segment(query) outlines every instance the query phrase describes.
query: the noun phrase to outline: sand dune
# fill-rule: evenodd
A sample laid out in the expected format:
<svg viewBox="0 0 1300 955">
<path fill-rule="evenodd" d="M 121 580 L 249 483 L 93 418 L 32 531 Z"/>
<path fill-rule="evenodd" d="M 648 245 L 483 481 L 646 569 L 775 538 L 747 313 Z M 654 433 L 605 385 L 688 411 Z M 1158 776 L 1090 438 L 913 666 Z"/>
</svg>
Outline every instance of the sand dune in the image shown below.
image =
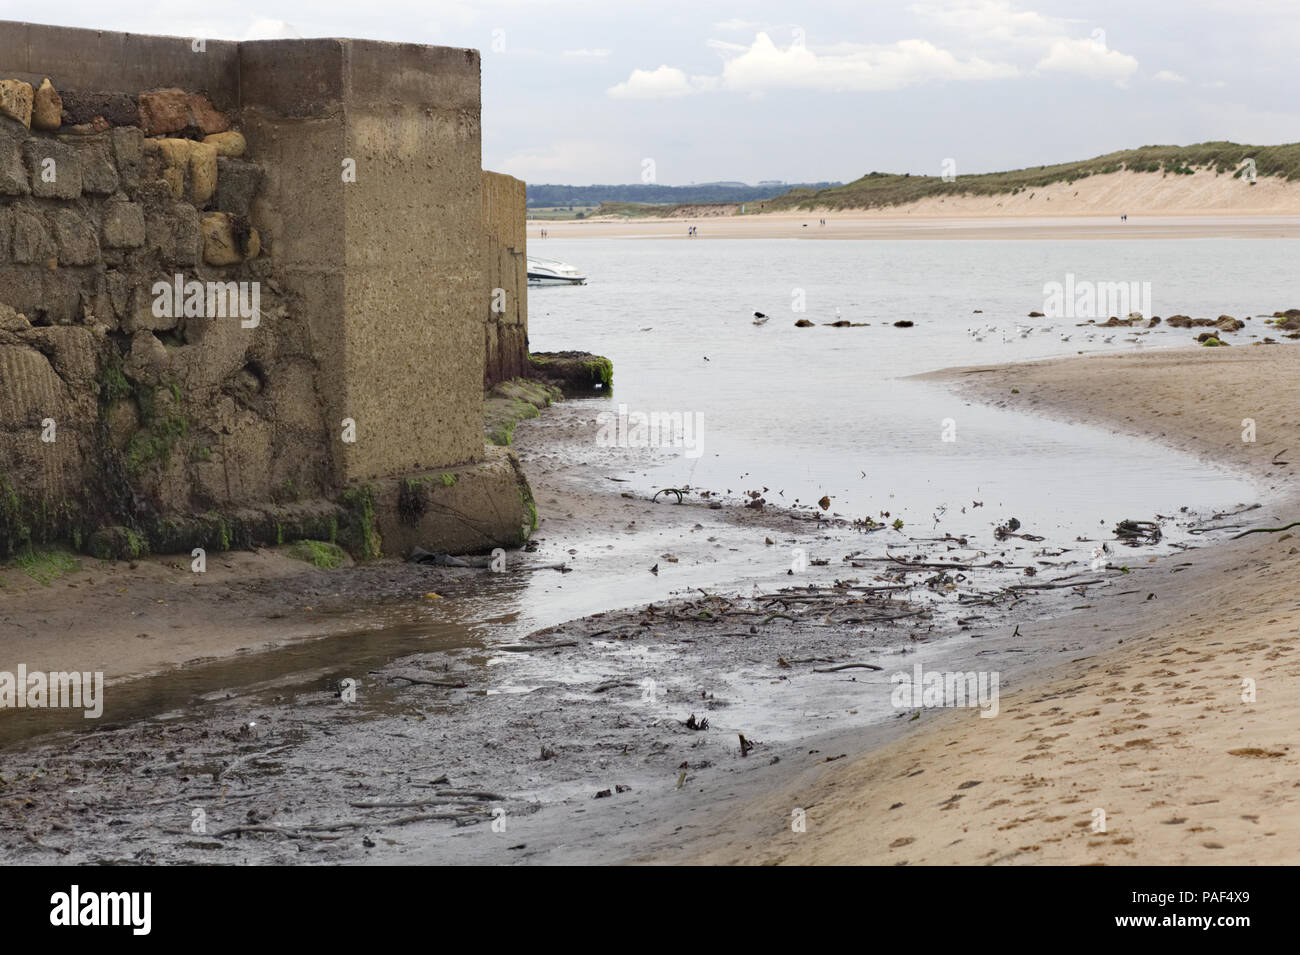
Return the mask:
<svg viewBox="0 0 1300 955">
<path fill-rule="evenodd" d="M 738 206 L 707 205 L 659 217 L 607 217 L 547 222 L 532 219 L 527 225 L 532 252 L 545 254 L 539 232 L 544 228 L 554 238 L 629 237 L 685 237 L 689 224 L 699 225 L 699 239 L 729 238 L 892 239 L 917 238 L 1113 238 L 1300 237 L 1300 184 L 1273 177 L 1259 179 L 1255 186 L 1231 175 L 1199 170 L 1192 175 L 1116 172 L 1024 191 L 1017 195 L 934 197 L 903 205 L 866 209 L 848 209 L 754 214 L 738 215 Z M 1122 225 L 1120 214 L 1130 217 Z"/>
<path fill-rule="evenodd" d="M 1199 170 L 1190 175 L 1180 175 L 1124 171 L 1086 177 L 1072 183 L 1060 182 L 1011 195 L 948 197 L 933 197 L 899 206 L 853 213 L 894 218 L 900 215 L 948 217 L 977 216 L 1184 215 L 1228 214 L 1233 215 L 1271 215 L 1300 213 L 1300 182 L 1290 182 L 1276 177 L 1260 178 L 1254 186 L 1227 173 Z"/>
</svg>

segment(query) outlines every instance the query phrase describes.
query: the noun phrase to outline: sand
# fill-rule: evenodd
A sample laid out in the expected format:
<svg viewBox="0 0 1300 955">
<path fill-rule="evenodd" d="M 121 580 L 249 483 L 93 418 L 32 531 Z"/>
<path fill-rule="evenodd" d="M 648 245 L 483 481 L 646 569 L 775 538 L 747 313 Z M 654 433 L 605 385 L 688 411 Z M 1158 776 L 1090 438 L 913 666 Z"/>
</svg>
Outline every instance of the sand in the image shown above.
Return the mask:
<svg viewBox="0 0 1300 955">
<path fill-rule="evenodd" d="M 914 732 L 875 751 L 810 773 L 737 810 L 687 853 L 661 857 L 700 863 L 831 864 L 1270 864 L 1300 860 L 1300 706 L 1300 603 L 1293 572 L 1300 554 L 1300 527 L 1288 534 L 1255 534 L 1137 573 L 1133 593 L 1102 608 L 1033 627 L 1034 640 L 1063 642 L 1092 629 L 1119 634 L 1113 648 L 1060 666 L 1031 685 L 1002 695 L 999 716 L 981 719 L 976 710 L 924 710 Z M 1105 423 L 1247 470 L 1278 492 L 1264 509 L 1271 525 L 1300 519 L 1295 478 L 1300 459 L 1300 353 L 1291 347 L 1262 347 L 1229 351 L 1196 349 L 955 370 L 946 374 L 963 393 L 1063 417 Z M 1260 440 L 1242 443 L 1242 417 L 1255 417 Z M 792 832 L 791 812 L 806 811 L 806 832 Z M 1254 681 L 1255 698 L 1246 702 L 1245 680 Z"/>
<path fill-rule="evenodd" d="M 629 238 L 699 241 L 722 239 L 766 239 L 781 238 L 823 240 L 867 239 L 884 240 L 951 239 L 1093 239 L 1300 238 L 1300 215 L 1183 215 L 1135 216 L 1122 224 L 1117 216 L 1072 216 L 1050 217 L 972 216 L 954 217 L 887 215 L 855 211 L 823 214 L 828 224 L 819 227 L 816 212 L 797 215 L 723 216 L 688 220 L 641 219 L 544 221 L 530 220 L 527 224 L 530 254 L 549 256 L 548 241 L 540 238 L 542 228 L 554 239 Z M 686 236 L 690 224 L 699 225 L 696 239 Z"/>
<path fill-rule="evenodd" d="M 817 210 L 755 214 L 755 204 L 747 204 L 747 215 L 737 215 L 737 206 L 712 205 L 662 218 L 601 218 L 527 223 L 533 253 L 545 255 L 542 228 L 553 238 L 656 237 L 686 239 L 688 225 L 698 225 L 699 238 L 917 239 L 921 238 L 972 239 L 1283 237 L 1300 237 L 1300 185 L 1275 178 L 1260 178 L 1254 187 L 1227 174 L 1200 171 L 1186 176 L 1117 172 L 1025 191 L 1017 195 L 936 197 L 902 205 L 868 210 Z"/>
</svg>

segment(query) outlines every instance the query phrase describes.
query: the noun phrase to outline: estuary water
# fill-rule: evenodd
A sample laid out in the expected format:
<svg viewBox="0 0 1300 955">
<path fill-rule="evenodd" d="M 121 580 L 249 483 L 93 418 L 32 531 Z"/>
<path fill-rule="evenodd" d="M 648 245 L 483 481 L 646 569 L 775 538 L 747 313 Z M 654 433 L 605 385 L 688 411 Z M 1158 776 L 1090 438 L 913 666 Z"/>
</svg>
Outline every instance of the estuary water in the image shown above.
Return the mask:
<svg viewBox="0 0 1300 955">
<path fill-rule="evenodd" d="M 1131 436 L 963 402 L 941 384 L 908 377 L 945 367 L 1194 344 L 1190 329 L 1082 328 L 1088 317 L 1028 318 L 1029 311 L 1045 311 L 1046 284 L 1137 283 L 1132 309 L 1158 315 L 1257 317 L 1228 339 L 1238 346 L 1268 333 L 1260 318 L 1297 303 L 1295 263 L 1300 241 L 1232 239 L 1141 241 L 944 241 L 656 240 L 614 239 L 532 240 L 535 253 L 571 263 L 590 276 L 588 286 L 531 288 L 529 326 L 533 351 L 583 348 L 612 358 L 616 370 L 614 394 L 591 413 L 680 415 L 694 426 L 693 447 L 668 447 L 654 473 L 628 476 L 643 489 L 685 485 L 735 493 L 766 488 L 769 502 L 807 504 L 829 495 L 833 511 L 850 518 L 888 513 L 914 526 L 980 500 L 991 520 L 1014 516 L 1038 534 L 1073 538 L 1117 519 L 1116 505 L 1143 519 L 1181 507 L 1224 509 L 1259 496 L 1249 480 Z M 870 324 L 861 327 L 825 327 L 836 320 Z M 756 310 L 770 319 L 754 326 Z"/>
</svg>

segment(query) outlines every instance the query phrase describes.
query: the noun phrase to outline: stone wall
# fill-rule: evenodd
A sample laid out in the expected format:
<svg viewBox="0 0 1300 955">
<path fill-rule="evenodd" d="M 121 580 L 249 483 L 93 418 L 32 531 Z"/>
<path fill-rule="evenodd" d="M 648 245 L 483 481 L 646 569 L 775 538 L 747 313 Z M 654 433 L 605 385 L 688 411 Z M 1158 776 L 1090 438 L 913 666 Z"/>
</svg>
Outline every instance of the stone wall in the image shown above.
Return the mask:
<svg viewBox="0 0 1300 955">
<path fill-rule="evenodd" d="M 484 453 L 482 430 L 486 226 L 479 140 L 479 63 L 476 51 L 345 40 L 206 42 L 0 22 L 0 430 L 0 555 L 32 541 L 67 540 L 84 546 L 106 527 L 160 550 L 197 540 L 252 543 L 267 537 L 333 535 L 353 518 L 353 551 L 379 551 L 374 515 L 394 514 L 402 477 L 449 470 L 459 482 L 455 505 L 487 509 L 447 527 L 411 521 L 400 537 L 444 536 L 423 546 L 471 549 L 520 542 L 533 521 L 526 482 L 504 502 L 493 497 L 523 481 L 513 460 Z M 220 313 L 230 289 L 260 306 L 255 316 Z M 177 282 L 183 294 L 176 310 L 158 307 Z M 436 497 L 441 482 L 419 482 Z M 479 471 L 486 493 L 473 493 Z"/>
<path fill-rule="evenodd" d="M 509 176 L 484 171 L 483 176 L 483 227 L 486 240 L 485 259 L 487 294 L 485 316 L 485 389 L 507 380 L 525 375 L 528 368 L 527 307 L 526 200 L 525 182 Z"/>
</svg>

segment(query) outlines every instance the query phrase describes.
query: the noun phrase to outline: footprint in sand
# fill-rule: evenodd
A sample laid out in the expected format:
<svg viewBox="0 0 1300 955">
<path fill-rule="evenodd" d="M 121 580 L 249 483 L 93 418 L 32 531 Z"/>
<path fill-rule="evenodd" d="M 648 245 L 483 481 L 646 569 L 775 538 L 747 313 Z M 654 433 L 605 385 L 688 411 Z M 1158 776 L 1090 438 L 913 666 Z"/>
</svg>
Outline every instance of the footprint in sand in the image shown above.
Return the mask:
<svg viewBox="0 0 1300 955">
<path fill-rule="evenodd" d="M 1227 751 L 1229 755 L 1242 757 L 1265 758 L 1276 758 L 1286 755 L 1285 749 L 1279 751 L 1267 750 L 1256 747 L 1246 747 Z"/>
</svg>

